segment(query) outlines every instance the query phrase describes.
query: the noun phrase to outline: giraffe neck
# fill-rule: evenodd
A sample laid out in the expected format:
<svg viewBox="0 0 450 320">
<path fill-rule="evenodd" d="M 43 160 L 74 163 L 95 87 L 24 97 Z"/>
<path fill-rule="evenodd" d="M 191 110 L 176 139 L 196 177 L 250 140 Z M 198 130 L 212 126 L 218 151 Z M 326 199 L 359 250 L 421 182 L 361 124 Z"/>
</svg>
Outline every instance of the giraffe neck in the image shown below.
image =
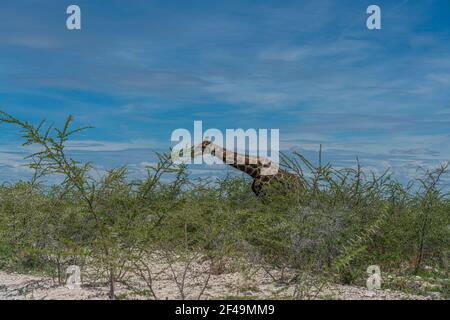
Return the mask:
<svg viewBox="0 0 450 320">
<path fill-rule="evenodd" d="M 257 158 L 246 155 L 241 154 L 227 150 L 215 144 L 211 144 L 208 145 L 211 155 L 212 155 L 221 160 L 228 165 L 241 171 L 254 178 L 258 177 L 260 174 L 260 167 Z"/>
</svg>

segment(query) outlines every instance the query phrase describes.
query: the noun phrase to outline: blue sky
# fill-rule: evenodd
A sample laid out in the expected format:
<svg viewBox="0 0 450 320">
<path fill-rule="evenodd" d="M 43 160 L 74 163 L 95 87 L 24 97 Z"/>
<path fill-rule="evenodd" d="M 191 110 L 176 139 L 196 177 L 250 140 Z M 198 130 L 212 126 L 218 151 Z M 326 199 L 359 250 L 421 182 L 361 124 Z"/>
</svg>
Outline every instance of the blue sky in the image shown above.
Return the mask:
<svg viewBox="0 0 450 320">
<path fill-rule="evenodd" d="M 0 108 L 20 118 L 36 122 L 43 118 L 60 124 L 69 113 L 75 116 L 77 125 L 93 125 L 97 128 L 80 135 L 69 149 L 82 160 L 94 160 L 100 170 L 125 163 L 139 174 L 147 162 L 154 162 L 153 150 L 169 150 L 171 132 L 177 128 L 192 129 L 194 120 L 202 120 L 205 128 L 279 128 L 282 150 L 298 150 L 313 158 L 319 145 L 323 145 L 326 159 L 340 166 L 352 166 L 357 155 L 365 168 L 377 171 L 390 167 L 402 178 L 414 176 L 417 166 L 431 167 L 450 159 L 450 0 L 345 1 L 211 1 L 20 1 L 2 0 L 0 4 Z M 21 165 L 25 150 L 19 146 L 20 136 L 10 127 L 0 125 L 0 180 L 13 180 L 29 174 Z M 66 7 L 71 4 L 80 5 L 82 12 L 82 31 L 68 31 L 65 26 Z M 380 5 L 382 15 L 382 30 L 369 31 L 366 27 L 366 8 L 372 4 Z M 197 174 L 216 175 L 224 170 L 223 166 L 198 169 Z"/>
</svg>

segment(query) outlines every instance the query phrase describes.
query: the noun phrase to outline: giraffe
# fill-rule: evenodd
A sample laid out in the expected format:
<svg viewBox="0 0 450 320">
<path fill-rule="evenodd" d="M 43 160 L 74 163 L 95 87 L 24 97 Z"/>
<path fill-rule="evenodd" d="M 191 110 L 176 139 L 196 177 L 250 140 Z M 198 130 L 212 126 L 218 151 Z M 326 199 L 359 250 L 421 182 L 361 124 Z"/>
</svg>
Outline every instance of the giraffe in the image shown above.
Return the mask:
<svg viewBox="0 0 450 320">
<path fill-rule="evenodd" d="M 262 198 L 268 195 L 269 188 L 276 187 L 276 185 L 289 188 L 303 188 L 303 185 L 298 177 L 284 170 L 280 169 L 278 165 L 266 158 L 240 154 L 226 149 L 205 139 L 199 146 L 192 148 L 191 158 L 193 158 L 200 155 L 207 154 L 214 156 L 230 166 L 243 172 L 250 176 L 253 180 L 251 188 L 255 195 Z"/>
</svg>

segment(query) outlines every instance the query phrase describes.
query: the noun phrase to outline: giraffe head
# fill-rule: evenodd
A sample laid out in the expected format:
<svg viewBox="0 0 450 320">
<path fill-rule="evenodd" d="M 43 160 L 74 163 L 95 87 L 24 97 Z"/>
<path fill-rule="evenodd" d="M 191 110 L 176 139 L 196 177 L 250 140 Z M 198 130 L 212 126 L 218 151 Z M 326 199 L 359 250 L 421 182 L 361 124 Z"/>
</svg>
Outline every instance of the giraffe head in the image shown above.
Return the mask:
<svg viewBox="0 0 450 320">
<path fill-rule="evenodd" d="M 213 142 L 209 141 L 208 137 L 206 137 L 204 141 L 201 144 L 201 148 L 203 152 L 206 148 L 207 147 Z"/>
<path fill-rule="evenodd" d="M 192 147 L 191 150 L 191 157 L 193 158 L 203 155 L 203 153 L 208 146 L 211 145 L 212 142 L 206 137 L 201 144 Z"/>
</svg>

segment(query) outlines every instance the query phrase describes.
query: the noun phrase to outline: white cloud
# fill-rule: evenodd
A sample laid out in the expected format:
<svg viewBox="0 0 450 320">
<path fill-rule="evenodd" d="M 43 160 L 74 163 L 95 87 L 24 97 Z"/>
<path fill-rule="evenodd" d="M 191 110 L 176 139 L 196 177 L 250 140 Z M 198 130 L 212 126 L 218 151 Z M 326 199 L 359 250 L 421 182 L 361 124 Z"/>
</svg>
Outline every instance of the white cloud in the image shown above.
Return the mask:
<svg viewBox="0 0 450 320">
<path fill-rule="evenodd" d="M 127 142 L 101 141 L 103 140 L 76 140 L 67 142 L 67 150 L 72 151 L 100 152 L 110 152 L 123 151 L 135 149 L 153 149 L 160 148 L 162 145 L 160 141 L 152 140 L 135 140 Z"/>
</svg>

